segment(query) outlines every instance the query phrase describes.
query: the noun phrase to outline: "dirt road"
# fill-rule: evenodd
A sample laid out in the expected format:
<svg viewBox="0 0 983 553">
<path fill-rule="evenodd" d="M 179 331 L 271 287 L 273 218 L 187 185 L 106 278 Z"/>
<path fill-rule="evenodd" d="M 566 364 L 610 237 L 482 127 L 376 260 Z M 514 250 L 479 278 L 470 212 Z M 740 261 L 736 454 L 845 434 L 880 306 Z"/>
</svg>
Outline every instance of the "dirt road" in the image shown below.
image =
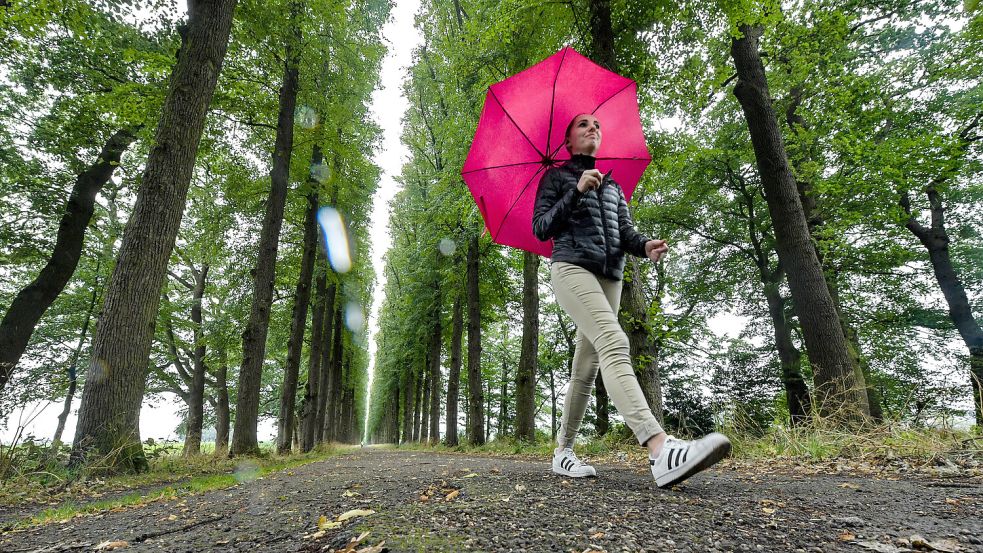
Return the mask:
<svg viewBox="0 0 983 553">
<path fill-rule="evenodd" d="M 811 475 L 728 467 L 704 473 L 669 491 L 656 488 L 646 467 L 623 464 L 598 464 L 598 479 L 574 480 L 552 475 L 548 461 L 471 456 L 367 447 L 342 456 L 253 480 L 247 463 L 241 469 L 243 483 L 232 488 L 93 515 L 0 535 L 0 552 L 109 550 L 108 542 L 126 542 L 120 551 L 318 551 L 343 550 L 365 532 L 369 533 L 347 551 L 527 551 L 532 552 L 747 551 L 816 552 L 843 551 L 983 551 L 983 486 L 979 479 L 934 479 L 896 480 L 844 475 Z M 347 512 L 352 518 L 339 522 L 337 518 Z"/>
</svg>

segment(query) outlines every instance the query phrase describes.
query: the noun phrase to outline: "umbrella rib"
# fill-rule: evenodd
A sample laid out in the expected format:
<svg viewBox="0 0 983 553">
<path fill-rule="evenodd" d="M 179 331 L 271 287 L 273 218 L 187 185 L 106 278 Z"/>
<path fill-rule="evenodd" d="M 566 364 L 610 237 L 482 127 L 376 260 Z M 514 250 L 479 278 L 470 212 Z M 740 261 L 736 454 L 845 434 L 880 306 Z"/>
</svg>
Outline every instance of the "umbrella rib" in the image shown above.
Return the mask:
<svg viewBox="0 0 983 553">
<path fill-rule="evenodd" d="M 541 152 L 512 117 L 498 98 L 494 91 L 489 88 L 489 94 L 496 102 L 499 105 L 503 112 L 513 124 L 520 134 L 540 156 L 544 156 Z"/>
<path fill-rule="evenodd" d="M 503 227 L 509 215 L 521 198 L 529 188 L 530 183 L 536 178 L 545 167 L 546 166 L 541 166 L 530 178 L 517 196 L 515 200 L 502 218 L 498 228 L 492 235 L 492 239 L 497 239 L 498 235 Z"/>
<path fill-rule="evenodd" d="M 562 55 L 555 75 L 554 76 L 554 81 L 551 90 L 551 102 L 549 119 L 549 123 L 547 129 L 547 136 L 546 151 L 550 153 L 550 142 L 551 138 L 555 103 L 556 84 L 558 80 L 559 72 L 560 72 L 568 50 L 565 48 Z"/>
<path fill-rule="evenodd" d="M 594 115 L 602 106 L 625 90 L 631 86 L 636 83 L 630 79 L 627 85 L 621 89 L 620 89 L 599 104 L 592 112 Z"/>
<path fill-rule="evenodd" d="M 502 168 L 515 167 L 524 165 L 537 164 L 541 164 L 541 161 L 537 160 L 535 161 L 527 161 L 509 164 L 507 164 L 478 168 L 466 171 L 462 171 L 461 175 L 465 175 L 482 171 L 495 169 Z"/>
</svg>

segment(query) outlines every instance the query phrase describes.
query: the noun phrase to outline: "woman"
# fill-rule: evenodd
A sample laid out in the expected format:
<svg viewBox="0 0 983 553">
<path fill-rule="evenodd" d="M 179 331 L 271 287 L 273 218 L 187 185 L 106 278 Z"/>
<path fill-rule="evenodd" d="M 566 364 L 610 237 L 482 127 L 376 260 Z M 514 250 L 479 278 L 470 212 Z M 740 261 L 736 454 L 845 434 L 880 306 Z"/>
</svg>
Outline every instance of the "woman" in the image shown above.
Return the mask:
<svg viewBox="0 0 983 553">
<path fill-rule="evenodd" d="M 641 445 L 648 448 L 652 473 L 658 487 L 671 486 L 714 464 L 730 451 L 730 441 L 722 434 L 712 433 L 696 441 L 679 440 L 667 435 L 651 412 L 632 368 L 628 339 L 617 318 L 621 292 L 625 252 L 658 262 L 668 250 L 665 240 L 648 240 L 635 229 L 621 187 L 595 168 L 593 157 L 601 145 L 601 124 L 592 114 L 580 114 L 567 127 L 565 146 L 572 156 L 568 162 L 545 173 L 538 188 L 533 218 L 533 232 L 541 240 L 553 239 L 551 275 L 557 301 L 578 327 L 578 340 L 572 366 L 572 379 L 566 398 L 552 466 L 553 472 L 570 477 L 596 476 L 595 469 L 579 460 L 571 449 L 585 413 L 599 367 L 608 394 Z"/>
</svg>

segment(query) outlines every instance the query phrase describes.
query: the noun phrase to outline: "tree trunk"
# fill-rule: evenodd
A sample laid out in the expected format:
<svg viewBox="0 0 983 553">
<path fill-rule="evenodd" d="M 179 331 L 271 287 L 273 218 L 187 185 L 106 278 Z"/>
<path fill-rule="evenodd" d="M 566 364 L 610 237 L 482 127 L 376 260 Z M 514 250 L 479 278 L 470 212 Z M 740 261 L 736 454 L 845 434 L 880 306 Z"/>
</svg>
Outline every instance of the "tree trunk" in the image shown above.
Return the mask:
<svg viewBox="0 0 983 553">
<path fill-rule="evenodd" d="M 299 85 L 300 28 L 297 19 L 300 8 L 295 1 L 291 5 L 290 24 L 290 36 L 286 39 L 284 74 L 279 97 L 279 110 L 271 173 L 271 191 L 267 202 L 254 273 L 253 300 L 249 319 L 243 335 L 243 359 L 240 368 L 236 421 L 231 450 L 231 455 L 251 455 L 260 453 L 257 438 L 258 412 L 263 368 L 275 277 L 275 268 L 289 182 L 289 172 L 293 143 L 294 116 Z"/>
<path fill-rule="evenodd" d="M 441 351 L 442 347 L 441 300 L 438 283 L 438 298 L 434 314 L 434 327 L 431 337 L 431 341 L 429 349 L 429 368 L 431 387 L 430 401 L 429 438 L 430 443 L 438 443 L 440 439 L 439 429 L 441 397 Z"/>
<path fill-rule="evenodd" d="M 641 268 L 637 259 L 629 258 L 626 268 L 620 305 L 619 320 L 629 339 L 630 353 L 635 374 L 651 411 L 658 421 L 663 421 L 661 384 L 658 372 L 657 350 L 651 338 L 651 326 L 648 319 L 648 304 L 641 283 Z"/>
<path fill-rule="evenodd" d="M 839 323 L 839 319 L 811 241 L 804 213 L 779 130 L 758 48 L 761 28 L 741 25 L 742 38 L 732 40 L 731 52 L 739 78 L 734 93 L 742 107 L 746 118 L 775 233 L 776 245 L 780 261 L 786 269 L 793 300 L 797 306 L 809 306 L 800 310 L 799 317 L 814 376 L 819 412 L 826 417 L 833 417 L 848 422 L 861 422 L 870 414 L 863 382 L 859 382 Z"/>
<path fill-rule="evenodd" d="M 156 316 L 167 265 L 181 221 L 206 114 L 227 49 L 236 0 L 192 3 L 187 26 L 183 27 L 182 44 L 161 111 L 161 116 L 133 211 L 124 233 L 118 261 L 110 280 L 94 339 L 90 367 L 87 373 L 77 425 L 71 464 L 77 466 L 83 463 L 89 451 L 113 455 L 109 462 L 115 466 L 135 470 L 145 470 L 148 466 L 140 441 L 139 419 Z"/>
<path fill-rule="evenodd" d="M 452 317 L 451 356 L 447 390 L 446 429 L 445 443 L 449 446 L 458 446 L 458 413 L 460 378 L 462 359 L 463 313 L 463 308 L 461 297 L 457 295 L 453 304 Z"/>
<path fill-rule="evenodd" d="M 430 427 L 429 422 L 431 410 L 432 380 L 432 374 L 427 365 L 422 369 L 423 381 L 422 399 L 421 414 L 421 419 L 420 442 L 426 444 L 429 440 L 429 435 Z"/>
<path fill-rule="evenodd" d="M 282 388 L 278 426 L 277 452 L 281 454 L 288 454 L 291 449 L 291 440 L 294 426 L 294 413 L 300 364 L 305 335 L 312 277 L 318 242 L 318 225 L 316 220 L 318 205 L 317 193 L 313 192 L 307 196 L 308 205 L 305 215 L 303 247 L 300 273 L 296 287 L 286 365 Z"/>
<path fill-rule="evenodd" d="M 791 330 L 785 315 L 785 300 L 781 296 L 778 283 L 769 280 L 764 283 L 764 292 L 768 305 L 775 337 L 775 342 L 780 361 L 782 382 L 785 390 L 791 425 L 799 425 L 808 419 L 810 412 L 810 398 L 807 386 L 801 375 L 801 354 L 792 341 Z"/>
<path fill-rule="evenodd" d="M 609 406 L 609 398 L 599 370 L 595 380 L 595 432 L 597 436 L 605 436 L 610 429 Z"/>
<path fill-rule="evenodd" d="M 508 405 L 509 399 L 507 386 L 509 381 L 508 365 L 504 354 L 502 358 L 501 377 L 500 386 L 501 384 L 497 436 L 504 436 L 508 434 L 509 427 L 508 424 Z"/>
<path fill-rule="evenodd" d="M 321 356 L 324 340 L 324 325 L 326 304 L 328 300 L 328 291 L 324 264 L 325 258 L 324 248 L 322 244 L 317 249 L 315 266 L 321 265 L 322 269 L 318 271 L 315 281 L 315 294 L 314 307 L 312 315 L 312 325 L 307 381 L 305 387 L 305 394 L 302 407 L 301 437 L 301 451 L 310 452 L 316 444 L 316 425 L 320 375 L 321 369 Z"/>
<path fill-rule="evenodd" d="M 481 352 L 481 330 L 479 288 L 479 258 L 478 237 L 476 233 L 469 238 L 468 245 L 466 267 L 466 281 L 468 324 L 468 358 L 467 362 L 468 392 L 468 425 L 466 431 L 468 442 L 472 445 L 480 445 L 485 443 L 484 390 L 482 379 L 480 362 Z"/>
<path fill-rule="evenodd" d="M 186 436 L 183 453 L 184 456 L 191 456 L 200 454 L 201 439 L 203 422 L 205 377 L 206 370 L 205 361 L 206 348 L 203 333 L 202 300 L 210 266 L 204 262 L 200 271 L 192 268 L 195 278 L 191 316 L 194 327 L 194 339 L 195 343 L 192 379 L 189 391 L 189 411 L 186 423 Z"/>
<path fill-rule="evenodd" d="M 423 405 L 421 394 L 423 393 L 424 385 L 425 375 L 414 372 L 414 399 L 413 422 L 413 429 L 412 442 L 419 442 L 421 438 L 421 409 Z"/>
<path fill-rule="evenodd" d="M 61 413 L 57 417 L 58 422 L 52 442 L 52 452 L 56 452 L 60 444 L 71 406 L 77 387 L 77 371 L 78 361 L 84 346 L 91 320 L 95 310 L 95 305 L 101 288 L 98 282 L 102 259 L 98 259 L 95 270 L 96 280 L 92 292 L 83 325 L 79 336 L 79 340 L 67 371 L 69 379 L 69 386 Z"/>
<path fill-rule="evenodd" d="M 538 290 L 540 260 L 537 254 L 524 251 L 523 286 L 523 328 L 520 357 L 516 378 L 516 438 L 531 442 L 535 440 L 535 418 L 536 376 L 538 360 L 539 314 L 539 288 Z"/>
<path fill-rule="evenodd" d="M 949 316 L 963 340 L 970 354 L 970 378 L 973 394 L 976 425 L 983 428 L 983 329 L 978 321 L 973 316 L 967 294 L 948 253 L 950 240 L 944 221 L 944 208 L 941 197 L 934 181 L 926 189 L 931 209 L 931 225 L 926 227 L 918 222 L 912 214 L 909 198 L 906 193 L 900 203 L 909 216 L 906 226 L 919 240 L 928 251 L 933 270 L 940 289 L 945 297 L 949 310 Z"/>
<path fill-rule="evenodd" d="M 404 370 L 401 376 L 402 386 L 402 435 L 399 440 L 399 444 L 412 442 L 413 438 L 413 418 L 415 391 L 415 380 L 413 376 L 412 371 Z"/>
<path fill-rule="evenodd" d="M 216 431 L 215 456 L 224 456 L 227 452 L 229 439 L 230 425 L 230 405 L 227 382 L 228 365 L 227 361 L 226 352 L 223 348 L 219 353 L 219 367 L 216 376 L 216 393 L 217 397 L 216 418 Z"/>
<path fill-rule="evenodd" d="M 324 434 L 325 421 L 327 417 L 328 402 L 330 397 L 331 370 L 334 334 L 341 331 L 334 325 L 335 313 L 337 308 L 338 285 L 333 283 L 329 286 L 327 298 L 328 302 L 325 311 L 323 338 L 323 347 L 321 351 L 320 370 L 318 386 L 317 404 L 315 426 L 315 443 L 321 443 L 327 440 Z"/>
<path fill-rule="evenodd" d="M 326 383 L 321 436 L 321 442 L 328 443 L 337 439 L 338 414 L 340 399 L 340 394 L 343 348 L 342 305 L 336 293 L 330 359 L 324 366 L 326 370 L 326 379 L 321 380 Z"/>
<path fill-rule="evenodd" d="M 58 228 L 56 241 L 51 256 L 36 278 L 16 295 L 0 323 L 0 394 L 12 376 L 15 367 L 26 349 L 38 322 L 44 313 L 62 291 L 75 271 L 82 254 L 85 231 L 93 214 L 96 196 L 110 179 L 123 153 L 135 139 L 134 129 L 122 129 L 113 134 L 104 146 L 98 158 L 77 177 Z"/>
</svg>

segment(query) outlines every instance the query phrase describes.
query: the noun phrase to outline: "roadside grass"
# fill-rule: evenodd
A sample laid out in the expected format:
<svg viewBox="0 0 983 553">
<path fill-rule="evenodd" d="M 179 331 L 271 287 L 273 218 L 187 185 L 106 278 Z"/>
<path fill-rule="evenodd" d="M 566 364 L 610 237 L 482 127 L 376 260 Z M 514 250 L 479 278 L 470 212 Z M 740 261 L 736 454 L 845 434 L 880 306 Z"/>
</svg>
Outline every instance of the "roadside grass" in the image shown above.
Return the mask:
<svg viewBox="0 0 983 553">
<path fill-rule="evenodd" d="M 17 505 L 22 504 L 55 505 L 32 516 L 8 524 L 3 530 L 19 529 L 69 519 L 75 516 L 94 513 L 227 488 L 280 471 L 327 459 L 350 450 L 358 446 L 324 445 L 309 453 L 300 453 L 283 456 L 273 454 L 274 444 L 261 444 L 261 456 L 230 458 L 226 455 L 204 454 L 186 458 L 180 455 L 180 445 L 175 449 L 170 443 L 153 448 L 148 448 L 149 471 L 139 474 L 103 475 L 89 467 L 73 472 L 60 463 L 49 461 L 44 470 L 24 471 L 0 483 L 0 505 Z"/>
<path fill-rule="evenodd" d="M 718 429 L 731 439 L 733 447 L 731 457 L 734 463 L 768 462 L 819 466 L 834 461 L 888 468 L 901 466 L 917 470 L 942 467 L 952 472 L 961 471 L 968 476 L 983 475 L 983 436 L 966 430 L 915 427 L 901 423 L 887 422 L 850 431 L 820 421 L 795 427 L 775 425 L 765 431 L 734 425 Z M 503 455 L 542 459 L 551 457 L 555 443 L 544 432 L 533 442 L 518 441 L 511 437 L 498 437 L 481 446 L 466 445 L 462 436 L 462 445 L 450 447 L 444 444 L 428 445 L 414 443 L 397 446 L 405 449 L 468 454 Z M 588 457 L 593 462 L 619 462 L 642 463 L 646 457 L 646 450 L 638 445 L 630 431 L 622 424 L 615 424 L 606 436 L 579 438 L 575 449 L 580 457 Z"/>
</svg>

